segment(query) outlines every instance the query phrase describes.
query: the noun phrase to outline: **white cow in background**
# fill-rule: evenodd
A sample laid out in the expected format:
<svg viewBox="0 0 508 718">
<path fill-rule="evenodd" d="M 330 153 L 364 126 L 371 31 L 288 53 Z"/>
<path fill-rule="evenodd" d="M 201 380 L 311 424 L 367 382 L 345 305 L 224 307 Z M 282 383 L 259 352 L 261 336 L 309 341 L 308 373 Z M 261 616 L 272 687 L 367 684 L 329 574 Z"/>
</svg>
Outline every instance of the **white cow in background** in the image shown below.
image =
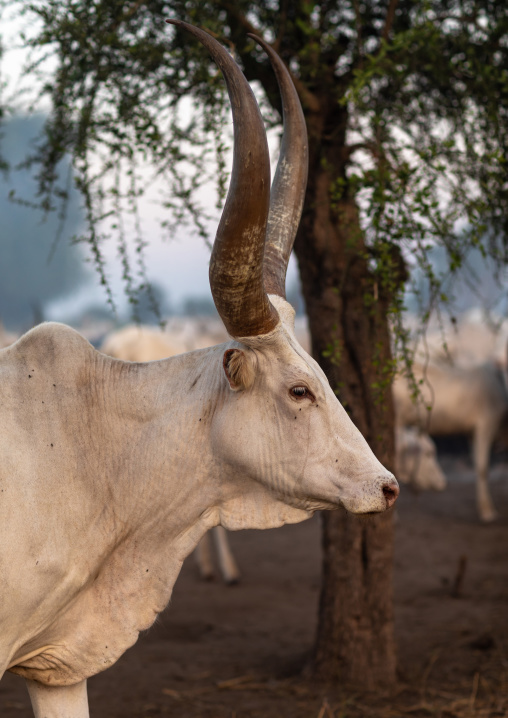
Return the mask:
<svg viewBox="0 0 508 718">
<path fill-rule="evenodd" d="M 431 438 L 416 427 L 406 427 L 398 426 L 395 433 L 396 455 L 396 462 L 395 471 L 399 482 L 406 484 L 416 491 L 443 491 L 446 487 L 446 478 L 437 460 L 436 447 Z"/>
<path fill-rule="evenodd" d="M 397 376 L 394 383 L 394 394 L 397 422 L 400 427 L 415 426 L 432 435 L 462 434 L 471 436 L 473 440 L 473 457 L 476 474 L 476 493 L 478 513 L 482 521 L 489 522 L 497 517 L 488 487 L 488 472 L 491 448 L 508 411 L 508 397 L 503 370 L 491 363 L 465 368 L 434 364 L 424 365 L 414 363 L 413 373 L 422 395 L 415 401 L 410 384 L 405 377 Z"/>
<path fill-rule="evenodd" d="M 132 362 L 144 362 L 161 359 L 209 346 L 221 340 L 220 333 L 223 341 L 228 337 L 222 325 L 215 327 L 212 334 L 209 321 L 205 330 L 202 320 L 186 319 L 172 319 L 164 330 L 153 327 L 130 325 L 109 334 L 104 340 L 100 350 L 110 356 Z M 199 572 L 203 580 L 211 580 L 214 576 L 213 546 L 215 547 L 220 574 L 227 585 L 238 584 L 241 574 L 231 549 L 225 529 L 221 526 L 217 526 L 204 535 L 194 552 Z"/>
<path fill-rule="evenodd" d="M 100 350 L 108 355 L 128 361 L 142 362 L 156 360 L 210 346 L 226 341 L 228 337 L 223 325 L 216 322 L 212 318 L 206 321 L 202 319 L 177 317 L 169 319 L 164 330 L 157 327 L 131 324 L 108 334 L 103 341 Z"/>
<path fill-rule="evenodd" d="M 468 368 L 474 367 L 487 362 L 492 362 L 506 368 L 506 346 L 508 339 L 508 320 L 501 321 L 496 324 L 487 322 L 479 310 L 475 311 L 471 310 L 454 323 L 445 321 L 442 328 L 432 326 L 428 328 L 423 336 L 419 337 L 415 347 L 415 359 L 422 364 L 429 362 Z M 419 320 L 413 318 L 408 321 L 407 328 L 415 332 L 419 326 Z"/>
<path fill-rule="evenodd" d="M 167 605 L 183 562 L 207 530 L 219 524 L 229 529 L 268 528 L 305 520 L 316 510 L 343 507 L 359 515 L 390 509 L 399 494 L 396 480 L 379 462 L 337 399 L 320 367 L 299 345 L 294 334 L 294 312 L 285 299 L 286 268 L 300 216 L 306 184 L 307 144 L 303 113 L 286 67 L 270 47 L 258 39 L 271 58 L 281 90 L 284 113 L 284 134 L 278 168 L 271 192 L 269 154 L 263 122 L 254 96 L 238 66 L 222 46 L 206 32 L 177 21 L 205 44 L 225 76 L 233 110 L 234 154 L 230 188 L 214 245 L 210 268 L 210 282 L 215 303 L 232 341 L 156 362 L 130 363 L 104 356 L 69 326 L 42 323 L 0 354 L 0 678 L 7 669 L 26 679 L 36 718 L 89 718 L 86 679 L 113 664 Z"/>
</svg>

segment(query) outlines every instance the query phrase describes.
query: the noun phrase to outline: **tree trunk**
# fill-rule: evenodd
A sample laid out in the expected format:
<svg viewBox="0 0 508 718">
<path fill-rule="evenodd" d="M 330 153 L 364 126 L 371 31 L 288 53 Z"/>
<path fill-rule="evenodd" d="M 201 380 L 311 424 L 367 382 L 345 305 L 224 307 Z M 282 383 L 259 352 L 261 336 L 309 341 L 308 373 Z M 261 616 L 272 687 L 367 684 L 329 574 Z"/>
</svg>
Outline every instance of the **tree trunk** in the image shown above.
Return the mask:
<svg viewBox="0 0 508 718">
<path fill-rule="evenodd" d="M 306 204 L 295 246 L 309 321 L 313 354 L 324 370 L 333 389 L 381 462 L 389 469 L 394 469 L 394 416 L 391 392 L 391 352 L 387 318 L 388 300 L 370 270 L 354 198 L 348 197 L 343 145 L 336 136 L 335 146 L 323 145 L 322 118 L 308 118 L 310 145 L 310 170 Z M 392 578 L 393 533 L 391 512 L 379 516 L 358 517 L 340 511 L 323 514 L 323 578 L 313 670 L 317 679 L 364 689 L 390 685 L 394 682 L 396 662 L 393 631 Z M 337 196 L 336 187 L 347 188 Z"/>
</svg>

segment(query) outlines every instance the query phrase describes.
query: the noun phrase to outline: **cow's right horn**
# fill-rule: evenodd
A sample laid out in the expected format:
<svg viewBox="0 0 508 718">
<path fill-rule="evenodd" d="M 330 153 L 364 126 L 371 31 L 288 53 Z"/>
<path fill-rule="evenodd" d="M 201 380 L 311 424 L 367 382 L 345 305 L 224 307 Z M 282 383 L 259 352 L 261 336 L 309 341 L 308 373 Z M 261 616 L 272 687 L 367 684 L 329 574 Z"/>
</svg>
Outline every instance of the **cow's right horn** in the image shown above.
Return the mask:
<svg viewBox="0 0 508 718">
<path fill-rule="evenodd" d="M 210 264 L 210 283 L 215 305 L 230 335 L 234 337 L 245 337 L 266 334 L 275 328 L 280 320 L 268 298 L 263 283 L 263 264 L 270 191 L 270 161 L 264 126 L 258 106 L 251 89 L 241 70 L 225 49 L 206 32 L 182 21 L 166 20 L 171 23 L 188 30 L 206 47 L 224 75 L 232 107 L 234 128 L 234 143 L 233 166 L 228 194 L 217 232 Z"/>
</svg>

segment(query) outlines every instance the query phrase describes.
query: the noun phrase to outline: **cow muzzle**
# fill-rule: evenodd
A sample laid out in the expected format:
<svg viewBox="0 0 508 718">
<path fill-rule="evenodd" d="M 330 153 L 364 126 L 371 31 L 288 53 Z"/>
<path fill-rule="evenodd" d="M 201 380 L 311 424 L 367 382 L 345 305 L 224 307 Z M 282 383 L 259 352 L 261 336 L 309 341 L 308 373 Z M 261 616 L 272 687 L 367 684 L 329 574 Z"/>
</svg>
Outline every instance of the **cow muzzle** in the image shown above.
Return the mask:
<svg viewBox="0 0 508 718">
<path fill-rule="evenodd" d="M 399 494 L 399 487 L 398 483 L 393 475 L 389 473 L 385 473 L 377 476 L 364 477 L 355 481 L 346 488 L 343 484 L 342 503 L 345 508 L 352 513 L 357 514 L 372 514 L 385 511 L 393 506 Z"/>
</svg>

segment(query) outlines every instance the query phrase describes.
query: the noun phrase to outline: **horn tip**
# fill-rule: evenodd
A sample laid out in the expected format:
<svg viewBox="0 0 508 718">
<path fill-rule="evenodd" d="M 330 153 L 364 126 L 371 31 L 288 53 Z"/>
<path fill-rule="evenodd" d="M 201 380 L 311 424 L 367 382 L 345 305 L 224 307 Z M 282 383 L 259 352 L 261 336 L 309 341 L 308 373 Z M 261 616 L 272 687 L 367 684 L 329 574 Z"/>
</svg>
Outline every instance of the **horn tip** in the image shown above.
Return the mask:
<svg viewBox="0 0 508 718">
<path fill-rule="evenodd" d="M 262 37 L 254 33 L 247 33 L 247 36 L 252 39 L 257 43 L 263 46 L 266 44 Z"/>
<path fill-rule="evenodd" d="M 171 18 L 172 19 L 166 19 L 165 21 L 166 23 L 175 25 L 176 26 L 185 24 L 180 20 Z"/>
<path fill-rule="evenodd" d="M 260 36 L 254 33 L 247 33 L 247 36 L 254 40 L 258 45 L 260 45 L 271 57 L 271 53 L 273 53 L 273 48 Z"/>
</svg>

